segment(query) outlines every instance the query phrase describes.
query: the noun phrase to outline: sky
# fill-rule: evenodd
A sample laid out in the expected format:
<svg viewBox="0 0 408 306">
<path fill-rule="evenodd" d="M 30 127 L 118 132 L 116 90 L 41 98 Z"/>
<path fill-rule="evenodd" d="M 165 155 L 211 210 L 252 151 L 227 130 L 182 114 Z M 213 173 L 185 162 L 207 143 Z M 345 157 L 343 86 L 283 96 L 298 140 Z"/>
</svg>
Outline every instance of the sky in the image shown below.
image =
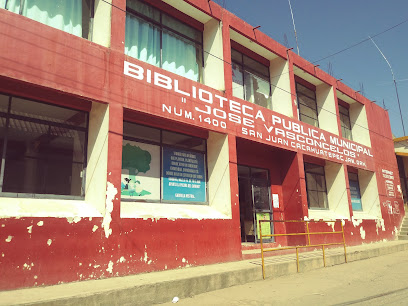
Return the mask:
<svg viewBox="0 0 408 306">
<path fill-rule="evenodd" d="M 408 136 L 408 0 L 344 0 L 340 1 L 326 0 L 291 0 L 297 33 L 300 55 L 311 62 L 317 62 L 324 71 L 328 72 L 330 66 L 334 77 L 343 79 L 342 82 L 357 91 L 362 89 L 366 97 L 383 107 L 383 100 L 388 111 L 394 137 Z M 254 27 L 262 26 L 258 29 L 283 45 L 288 44 L 296 53 L 296 44 L 288 0 L 214 0 L 218 3 Z M 370 40 L 348 50 L 324 60 L 320 60 L 328 56 L 368 38 L 371 35 L 391 65 L 395 76 L 405 129 L 404 136 L 393 78 L 389 66 L 375 46 Z M 402 24 L 382 34 L 374 36 L 400 23 Z"/>
</svg>

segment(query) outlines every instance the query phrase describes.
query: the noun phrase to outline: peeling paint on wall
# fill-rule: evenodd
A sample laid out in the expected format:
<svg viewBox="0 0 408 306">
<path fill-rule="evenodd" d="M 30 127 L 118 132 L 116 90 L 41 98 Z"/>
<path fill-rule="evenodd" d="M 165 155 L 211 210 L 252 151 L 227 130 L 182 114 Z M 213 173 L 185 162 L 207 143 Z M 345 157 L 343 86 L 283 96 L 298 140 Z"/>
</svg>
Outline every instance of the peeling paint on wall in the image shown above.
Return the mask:
<svg viewBox="0 0 408 306">
<path fill-rule="evenodd" d="M 99 227 L 96 225 L 94 225 L 92 229 L 92 232 L 95 232 Z"/>
<path fill-rule="evenodd" d="M 110 224 L 112 220 L 111 214 L 113 210 L 113 201 L 117 193 L 117 188 L 115 188 L 113 184 L 109 182 L 107 182 L 106 201 L 105 206 L 106 204 L 105 210 L 105 214 L 103 219 L 102 226 L 104 229 L 105 233 L 105 237 L 108 238 L 112 233 L 112 229 L 110 228 Z"/>
<path fill-rule="evenodd" d="M 32 232 L 33 225 L 29 226 L 27 228 L 29 234 L 33 233 Z"/>
<path fill-rule="evenodd" d="M 384 230 L 385 232 L 385 228 L 384 219 L 377 219 L 376 222 L 376 231 L 378 236 L 379 232 L 379 228 L 381 228 L 383 232 Z"/>
<path fill-rule="evenodd" d="M 37 224 L 37 226 L 41 227 L 42 225 L 43 227 L 44 223 L 43 221 L 39 221 Z"/>
<path fill-rule="evenodd" d="M 11 241 L 13 237 L 14 236 L 7 236 L 9 237 L 4 240 L 7 242 L 11 242 Z"/>
<path fill-rule="evenodd" d="M 107 272 L 112 273 L 113 273 L 113 263 L 114 262 L 110 261 L 109 260 L 108 267 L 106 270 Z"/>
<path fill-rule="evenodd" d="M 153 262 L 152 261 L 151 259 L 150 261 L 147 253 L 147 247 L 145 244 L 145 248 L 144 257 L 142 257 L 141 256 L 140 261 L 143 261 L 149 265 Z"/>
<path fill-rule="evenodd" d="M 52 239 L 48 239 L 47 242 L 47 243 L 49 247 L 52 243 Z"/>
<path fill-rule="evenodd" d="M 29 264 L 25 263 L 23 266 L 23 270 L 31 270 L 34 265 L 34 263 Z"/>
<path fill-rule="evenodd" d="M 364 221 L 361 219 L 354 219 L 354 217 L 352 217 L 352 223 L 354 227 L 358 226 Z"/>
<path fill-rule="evenodd" d="M 123 255 L 121 258 L 120 256 L 119 262 L 122 263 L 126 261 Z"/>
<path fill-rule="evenodd" d="M 364 240 L 366 236 L 366 233 L 364 229 L 362 228 L 364 227 L 360 227 L 360 234 L 362 239 Z"/>
<path fill-rule="evenodd" d="M 335 230 L 335 224 L 337 223 L 333 222 L 326 222 L 327 225 L 331 227 L 332 227 L 333 233 Z"/>
<path fill-rule="evenodd" d="M 67 222 L 71 224 L 74 223 L 78 223 L 81 219 L 81 217 L 77 216 L 73 217 L 67 217 Z"/>
</svg>

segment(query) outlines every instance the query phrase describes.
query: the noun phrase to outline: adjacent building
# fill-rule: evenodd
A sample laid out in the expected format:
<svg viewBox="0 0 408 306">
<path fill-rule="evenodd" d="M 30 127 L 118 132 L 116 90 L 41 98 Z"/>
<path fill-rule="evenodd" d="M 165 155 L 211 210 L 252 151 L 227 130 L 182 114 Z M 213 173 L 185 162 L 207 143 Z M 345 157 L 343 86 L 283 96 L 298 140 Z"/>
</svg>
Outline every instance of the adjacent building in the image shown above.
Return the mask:
<svg viewBox="0 0 408 306">
<path fill-rule="evenodd" d="M 403 164 L 396 160 L 388 113 L 377 105 L 210 0 L 74 0 L 70 1 L 0 0 L 0 155 L 0 276 L 0 289 L 5 290 L 140 273 L 237 260 L 241 260 L 243 246 L 259 244 L 259 220 L 343 220 L 347 245 L 353 245 L 395 239 L 404 215 L 402 193 L 408 181 L 397 173 Z M 292 229 L 289 225 L 272 223 L 263 229 L 264 233 L 289 233 Z M 331 223 L 310 224 L 314 231 L 332 231 L 339 228 Z M 270 240 L 271 245 L 289 245 L 303 242 L 283 237 Z M 316 241 L 331 243 L 336 237 L 319 237 Z"/>
</svg>

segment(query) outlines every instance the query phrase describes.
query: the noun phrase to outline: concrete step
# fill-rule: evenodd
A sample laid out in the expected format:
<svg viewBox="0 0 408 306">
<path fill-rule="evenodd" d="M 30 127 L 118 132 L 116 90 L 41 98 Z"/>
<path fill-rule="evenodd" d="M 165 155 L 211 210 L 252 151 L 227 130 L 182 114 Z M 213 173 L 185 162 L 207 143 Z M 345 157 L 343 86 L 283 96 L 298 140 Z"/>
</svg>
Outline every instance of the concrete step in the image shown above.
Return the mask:
<svg viewBox="0 0 408 306">
<path fill-rule="evenodd" d="M 408 240 L 408 235 L 399 235 L 398 238 L 398 240 Z"/>
<path fill-rule="evenodd" d="M 206 292 L 255 281 L 262 280 L 261 263 L 260 259 L 254 259 L 211 265 L 194 267 L 141 274 L 123 277 L 114 277 L 105 279 L 75 282 L 64 284 L 0 292 L 0 305 L 63 305 L 67 306 L 78 305 L 133 305 L 137 304 L 148 305 L 169 302 L 175 297 L 184 298 Z M 390 241 L 350 247 L 347 248 L 347 258 L 349 262 L 370 258 L 404 250 L 408 250 L 408 241 Z M 265 260 L 266 278 L 273 278 L 296 273 L 296 260 L 295 254 L 270 257 Z M 300 254 L 300 272 L 305 272 L 323 267 L 322 252 L 318 251 Z M 344 254 L 342 248 L 327 250 L 326 257 L 327 266 L 344 263 Z"/>
</svg>

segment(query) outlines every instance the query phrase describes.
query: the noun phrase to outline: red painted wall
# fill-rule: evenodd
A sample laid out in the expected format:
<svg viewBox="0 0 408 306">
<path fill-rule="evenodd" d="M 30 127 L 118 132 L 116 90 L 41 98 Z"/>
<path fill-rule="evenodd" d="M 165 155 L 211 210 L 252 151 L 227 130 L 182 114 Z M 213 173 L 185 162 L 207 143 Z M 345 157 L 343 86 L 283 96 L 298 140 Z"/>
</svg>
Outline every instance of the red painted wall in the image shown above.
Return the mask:
<svg viewBox="0 0 408 306">
<path fill-rule="evenodd" d="M 272 193 L 278 193 L 282 205 L 273 211 L 275 219 L 300 219 L 308 214 L 303 165 L 303 156 L 306 152 L 247 135 L 242 134 L 242 124 L 227 122 L 225 129 L 183 118 L 163 111 L 162 103 L 191 112 L 195 119 L 201 114 L 196 108 L 204 109 L 206 103 L 190 97 L 186 104 L 181 104 L 181 94 L 123 75 L 124 60 L 178 80 L 181 90 L 192 91 L 192 85 L 227 99 L 233 99 L 231 85 L 232 80 L 230 66 L 225 63 L 224 70 L 227 91 L 223 93 L 130 58 L 123 54 L 125 12 L 112 10 L 112 28 L 111 45 L 109 49 L 4 10 L 0 8 L 0 93 L 11 94 L 86 110 L 90 109 L 90 101 L 110 104 L 108 147 L 108 164 L 107 179 L 115 186 L 120 186 L 123 110 L 127 109 L 164 118 L 187 125 L 228 134 L 229 146 L 232 220 L 149 220 L 120 218 L 120 195 L 114 198 L 111 224 L 112 234 L 108 239 L 101 228 L 102 218 L 83 218 L 77 222 L 63 218 L 0 218 L 0 276 L 0 290 L 43 285 L 169 269 L 190 265 L 199 265 L 241 259 L 237 163 L 270 168 Z M 376 171 L 381 204 L 388 200 L 381 169 L 397 172 L 388 116 L 385 111 L 320 70 L 273 40 L 214 3 L 202 0 L 187 1 L 204 12 L 223 22 L 224 60 L 230 63 L 229 27 L 282 57 L 311 74 L 365 104 L 369 123 L 373 158 L 365 157 L 366 169 Z M 404 212 L 401 198 L 395 197 L 400 213 L 389 213 L 387 206 L 381 205 L 384 221 L 384 231 L 371 219 L 359 224 L 345 221 L 346 238 L 348 245 L 394 239 L 395 228 L 399 228 Z M 234 98 L 243 107 L 252 107 L 252 117 L 259 111 L 263 112 L 266 124 L 271 126 L 273 114 L 288 120 L 288 118 L 244 101 Z M 331 230 L 324 222 L 313 226 L 313 230 Z M 276 226 L 277 233 L 294 230 L 291 226 Z M 263 121 L 257 119 L 254 130 L 264 130 Z M 124 9 L 126 0 L 114 0 L 113 4 Z M 290 71 L 291 87 L 294 93 L 294 75 Z M 360 227 L 364 228 L 367 237 L 362 240 Z M 225 104 L 216 108 L 226 111 L 229 105 Z M 331 133 L 320 131 L 327 139 Z M 317 240 L 329 242 L 335 238 Z M 289 240 L 290 245 L 301 240 Z M 290 120 L 303 126 L 308 127 L 296 120 Z M 294 119 L 297 111 L 293 105 Z"/>
</svg>

